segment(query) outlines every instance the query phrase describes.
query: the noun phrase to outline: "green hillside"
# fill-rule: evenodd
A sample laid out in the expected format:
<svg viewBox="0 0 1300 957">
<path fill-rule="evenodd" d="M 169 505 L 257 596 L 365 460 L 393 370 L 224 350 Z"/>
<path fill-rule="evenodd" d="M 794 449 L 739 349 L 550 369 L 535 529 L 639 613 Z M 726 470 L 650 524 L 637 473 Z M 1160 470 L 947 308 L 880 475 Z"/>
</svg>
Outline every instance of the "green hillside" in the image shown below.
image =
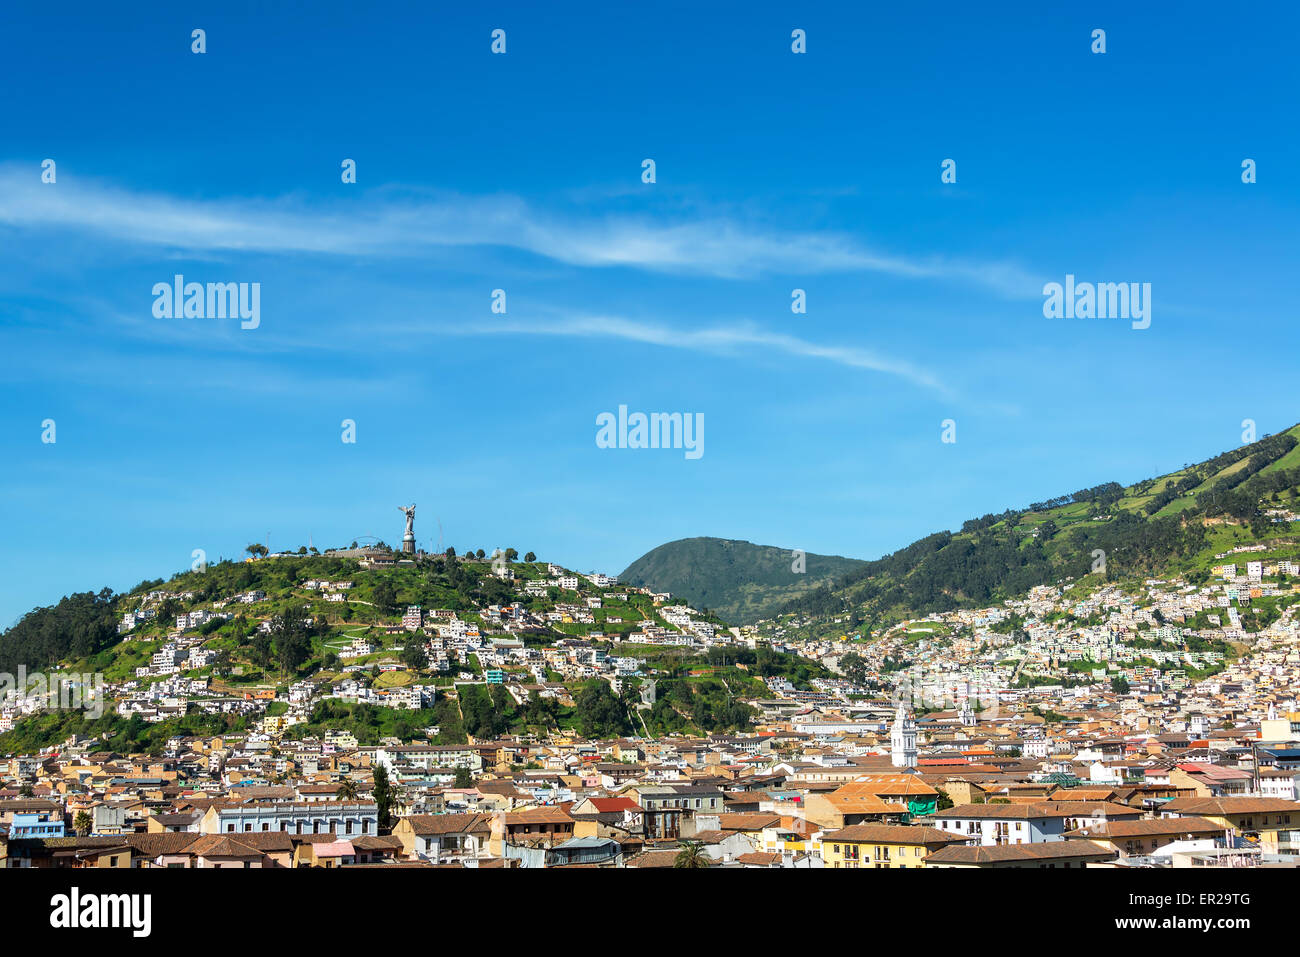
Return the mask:
<svg viewBox="0 0 1300 957">
<path fill-rule="evenodd" d="M 1295 542 L 1296 523 L 1272 521 L 1267 510 L 1300 511 L 1300 425 L 1222 454 L 1207 461 L 1126 487 L 1111 482 L 1006 512 L 967 521 L 958 532 L 939 531 L 879 560 L 865 563 L 836 582 L 789 601 L 779 612 L 785 622 L 797 622 L 804 635 L 829 634 L 962 607 L 986 605 L 1065 578 L 1119 581 L 1179 571 L 1196 580 L 1207 574 L 1215 555 L 1239 545 L 1264 543 L 1286 547 Z"/>
<path fill-rule="evenodd" d="M 718 538 L 699 537 L 679 540 L 659 546 L 637 559 L 619 576 L 621 581 L 686 598 L 694 607 L 707 608 L 734 624 L 747 624 L 768 616 L 796 597 L 839 580 L 867 564 L 856 559 L 805 553 L 802 572 L 794 570 L 796 558 L 793 550 Z"/>
<path fill-rule="evenodd" d="M 133 680 L 143 686 L 165 679 L 162 674 L 136 675 L 176 631 L 176 616 L 202 609 L 218 609 L 224 614 L 188 631 L 213 658 L 183 673 L 185 678 L 207 680 L 213 694 L 236 697 L 273 690 L 278 698 L 265 713 L 283 713 L 285 694 L 292 683 L 307 680 L 324 691 L 347 678 L 379 690 L 419 683 L 438 688 L 432 707 L 412 710 L 333 700 L 318 700 L 307 722 L 295 725 L 295 734 L 321 734 L 331 729 L 348 729 L 365 745 L 387 736 L 415 740 L 436 724 L 435 743 L 463 743 L 467 738 L 574 728 L 609 736 L 670 729 L 702 734 L 747 726 L 749 711 L 732 700 L 742 689 L 756 696 L 765 690 L 758 676 L 779 675 L 798 680 L 825 672 L 792 656 L 754 656 L 745 664 L 734 652 L 720 663 L 678 647 L 654 672 L 672 699 L 632 723 L 633 710 L 601 680 L 562 682 L 575 703 L 561 706 L 553 699 L 516 703 L 500 684 L 488 689 L 477 654 L 451 654 L 450 670 L 439 671 L 399 624 L 407 605 L 449 610 L 491 639 L 507 633 L 484 615 L 489 606 L 520 602 L 535 622 L 516 636 L 535 646 L 598 632 L 603 650 L 647 624 L 671 629 L 650 595 L 598 588 L 582 577 L 574 589 L 557 586 L 544 561 L 510 562 L 514 584 L 497 577 L 490 559 L 423 555 L 385 567 L 362 569 L 355 559 L 326 555 L 285 555 L 250 561 L 225 561 L 163 579 L 145 581 L 121 595 L 108 590 L 69 595 L 53 605 L 34 609 L 0 636 L 0 671 L 48 671 L 54 674 L 100 673 L 110 686 Z M 185 714 L 151 723 L 107 710 L 97 718 L 77 709 L 52 710 L 20 721 L 0 738 L 0 754 L 29 753 L 77 734 L 100 738 L 109 750 L 157 752 L 171 736 L 255 731 L 263 714 L 204 713 L 190 706 Z M 589 623 L 545 619 L 560 606 L 573 608 L 598 595 L 602 598 Z M 328 601 L 324 592 L 307 586 L 313 580 L 350 581 L 345 601 Z M 157 613 L 124 634 L 117 632 L 122 616 L 142 607 Z M 519 586 L 541 579 L 548 582 L 540 594 L 525 595 Z M 513 677 L 526 684 L 534 682 L 523 666 L 509 667 Z M 357 638 L 371 645 L 371 653 L 348 654 Z M 625 696 L 637 700 L 636 680 L 627 680 Z M 701 616 L 721 628 L 721 618 Z"/>
</svg>

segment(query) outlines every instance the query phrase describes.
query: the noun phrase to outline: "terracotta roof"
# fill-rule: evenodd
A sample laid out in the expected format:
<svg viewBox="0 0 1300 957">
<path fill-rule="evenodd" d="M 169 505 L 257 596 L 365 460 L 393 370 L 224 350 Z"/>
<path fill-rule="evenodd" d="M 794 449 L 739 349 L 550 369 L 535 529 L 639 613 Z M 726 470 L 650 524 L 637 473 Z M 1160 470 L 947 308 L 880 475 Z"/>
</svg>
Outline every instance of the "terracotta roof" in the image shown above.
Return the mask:
<svg viewBox="0 0 1300 957">
<path fill-rule="evenodd" d="M 877 843 L 940 845 L 967 841 L 967 837 L 927 826 L 874 824 L 864 824 L 851 826 L 822 835 L 822 843 Z"/>
<path fill-rule="evenodd" d="M 400 851 L 403 846 L 400 838 L 393 835 L 362 835 L 351 840 L 354 847 L 360 850 L 383 850 Z"/>
<path fill-rule="evenodd" d="M 948 863 L 955 864 L 973 864 L 1018 862 L 1022 861 L 1028 865 L 1040 862 L 1088 857 L 1115 858 L 1118 852 L 1106 849 L 1092 841 L 1055 841 L 1008 845 L 977 846 L 967 845 L 952 845 L 931 853 L 925 860 L 926 867 Z"/>
<path fill-rule="evenodd" d="M 830 802 L 841 814 L 902 814 L 907 813 L 908 809 L 906 805 L 895 802 L 886 801 L 873 795 L 841 795 L 837 793 L 825 794 L 825 799 Z"/>
<path fill-rule="evenodd" d="M 412 815 L 406 818 L 410 823 L 414 833 L 419 836 L 426 836 L 446 834 L 468 833 L 478 831 L 489 831 L 491 827 L 491 816 L 486 814 L 464 813 L 455 814 L 425 815 Z"/>
<path fill-rule="evenodd" d="M 593 798 L 589 798 L 589 802 L 596 812 L 601 814 L 621 812 L 626 810 L 639 811 L 640 807 L 636 802 L 626 797 Z"/>
<path fill-rule="evenodd" d="M 679 849 L 670 850 L 651 850 L 643 852 L 627 861 L 626 867 L 673 868 Z"/>
<path fill-rule="evenodd" d="M 740 855 L 736 859 L 737 862 L 743 864 L 770 867 L 778 864 L 781 860 L 781 855 L 778 853 L 766 852 L 752 852 Z"/>
<path fill-rule="evenodd" d="M 520 810 L 506 813 L 506 825 L 549 823 L 573 823 L 574 819 L 566 812 L 557 808 L 545 807 L 539 807 Z"/>
<path fill-rule="evenodd" d="M 1121 839 L 1172 835 L 1223 834 L 1224 827 L 1202 817 L 1172 817 L 1165 818 L 1124 821 L 1111 821 L 1098 825 L 1067 832 L 1064 836 L 1068 838 L 1076 837 L 1114 840 Z"/>
<path fill-rule="evenodd" d="M 232 836 L 241 843 L 265 852 L 280 851 L 290 851 L 292 847 L 292 837 L 288 832 L 280 831 L 268 831 L 264 832 L 244 832 L 227 836 Z"/>
<path fill-rule="evenodd" d="M 767 828 L 780 826 L 781 820 L 780 815 L 767 813 L 720 813 L 718 816 L 720 828 L 724 830 L 741 831 L 757 831 Z"/>
<path fill-rule="evenodd" d="M 1189 797 L 1172 800 L 1160 806 L 1161 812 L 1174 812 L 1190 815 L 1215 815 L 1248 813 L 1291 812 L 1300 813 L 1300 803 L 1274 798 L 1239 797 L 1207 798 Z"/>
<path fill-rule="evenodd" d="M 703 830 L 696 833 L 692 840 L 701 844 L 717 844 L 729 837 L 733 836 L 739 832 L 731 830 Z"/>
<path fill-rule="evenodd" d="M 201 857 L 216 858 L 254 859 L 264 857 L 263 852 L 235 838 L 222 834 L 211 834 L 207 835 L 199 835 L 197 840 L 187 848 L 187 852 Z"/>
<path fill-rule="evenodd" d="M 1061 802 L 1048 800 L 1033 803 L 997 804 L 973 804 L 959 805 L 936 813 L 936 817 L 944 819 L 1034 819 L 1077 816 L 1095 816 L 1102 813 L 1106 816 L 1135 817 L 1141 814 L 1139 810 L 1129 806 L 1107 802 Z"/>
<path fill-rule="evenodd" d="M 129 835 L 126 840 L 148 858 L 155 858 L 161 856 L 188 853 L 188 847 L 203 835 L 191 832 L 165 832 L 163 833 L 142 833 Z"/>
</svg>

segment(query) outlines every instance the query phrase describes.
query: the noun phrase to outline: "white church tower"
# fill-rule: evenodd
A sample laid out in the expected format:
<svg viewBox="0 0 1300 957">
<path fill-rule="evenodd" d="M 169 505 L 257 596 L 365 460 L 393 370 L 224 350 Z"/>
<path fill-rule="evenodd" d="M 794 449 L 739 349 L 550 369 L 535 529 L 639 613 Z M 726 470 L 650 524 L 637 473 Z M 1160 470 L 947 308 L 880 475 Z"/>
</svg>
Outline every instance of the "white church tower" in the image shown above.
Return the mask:
<svg viewBox="0 0 1300 957">
<path fill-rule="evenodd" d="M 960 712 L 960 722 L 963 726 L 970 727 L 975 726 L 977 722 L 975 714 L 971 706 L 969 696 L 963 700 Z"/>
<path fill-rule="evenodd" d="M 916 723 L 910 711 L 905 711 L 903 704 L 899 702 L 891 730 L 891 764 L 896 767 L 915 767 L 917 760 L 917 734 Z"/>
</svg>

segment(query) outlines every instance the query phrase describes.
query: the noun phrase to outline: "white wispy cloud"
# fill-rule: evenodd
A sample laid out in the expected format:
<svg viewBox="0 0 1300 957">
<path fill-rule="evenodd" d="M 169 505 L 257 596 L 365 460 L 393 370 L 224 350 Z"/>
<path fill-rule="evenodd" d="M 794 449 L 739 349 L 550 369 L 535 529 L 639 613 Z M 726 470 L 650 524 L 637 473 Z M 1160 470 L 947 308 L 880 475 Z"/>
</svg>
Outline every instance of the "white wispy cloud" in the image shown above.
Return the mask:
<svg viewBox="0 0 1300 957">
<path fill-rule="evenodd" d="M 196 252 L 261 252 L 367 256 L 422 255 L 437 247 L 493 246 L 516 249 L 580 268 L 621 266 L 670 273 L 743 278 L 778 272 L 811 273 L 868 272 L 906 278 L 948 280 L 976 284 L 1008 297 L 1036 297 L 1042 283 L 1012 263 L 970 261 L 941 257 L 918 258 L 881 253 L 847 233 L 794 231 L 712 214 L 669 222 L 627 214 L 602 216 L 541 210 L 514 195 L 466 196 L 375 190 L 363 202 L 307 202 L 302 197 L 193 199 L 130 190 L 60 171 L 58 184 L 42 184 L 32 167 L 0 166 L 0 223 L 23 228 L 76 230 L 119 242 L 156 245 Z"/>
<path fill-rule="evenodd" d="M 754 350 L 790 357 L 828 362 L 845 367 L 895 375 L 920 386 L 948 395 L 952 391 L 930 372 L 909 362 L 855 346 L 821 344 L 787 334 L 768 331 L 749 323 L 694 329 L 681 329 L 657 323 L 612 316 L 581 316 L 568 318 L 527 322 L 499 321 L 441 326 L 435 328 L 423 327 L 423 331 L 446 335 L 476 336 L 493 335 L 529 335 L 624 340 L 664 347 L 725 354 Z"/>
</svg>

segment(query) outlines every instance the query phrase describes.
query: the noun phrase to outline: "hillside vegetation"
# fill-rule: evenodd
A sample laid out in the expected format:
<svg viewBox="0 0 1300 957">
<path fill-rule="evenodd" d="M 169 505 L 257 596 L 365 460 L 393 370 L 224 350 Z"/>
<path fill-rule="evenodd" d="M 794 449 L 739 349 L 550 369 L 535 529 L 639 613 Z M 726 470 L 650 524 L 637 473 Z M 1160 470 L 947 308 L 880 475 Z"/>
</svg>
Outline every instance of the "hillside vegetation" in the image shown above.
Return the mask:
<svg viewBox="0 0 1300 957">
<path fill-rule="evenodd" d="M 619 576 L 622 581 L 683 597 L 696 607 L 707 608 L 733 624 L 748 624 L 768 616 L 798 596 L 831 584 L 867 564 L 861 560 L 807 553 L 802 557 L 803 570 L 798 572 L 794 550 L 719 538 L 699 537 L 678 540 L 659 546 L 636 560 Z"/>
<path fill-rule="evenodd" d="M 1214 561 L 1214 555 L 1240 545 L 1290 540 L 1295 525 L 1266 513 L 1300 510 L 1300 425 L 1175 472 L 1125 487 L 1113 481 L 1017 509 L 968 520 L 958 532 L 939 531 L 878 560 L 865 563 L 834 582 L 788 601 L 778 614 L 797 619 L 834 619 L 851 629 L 970 606 L 979 606 L 1026 593 L 1030 588 L 1067 578 L 1115 581 L 1178 572 L 1200 579 Z"/>
</svg>

